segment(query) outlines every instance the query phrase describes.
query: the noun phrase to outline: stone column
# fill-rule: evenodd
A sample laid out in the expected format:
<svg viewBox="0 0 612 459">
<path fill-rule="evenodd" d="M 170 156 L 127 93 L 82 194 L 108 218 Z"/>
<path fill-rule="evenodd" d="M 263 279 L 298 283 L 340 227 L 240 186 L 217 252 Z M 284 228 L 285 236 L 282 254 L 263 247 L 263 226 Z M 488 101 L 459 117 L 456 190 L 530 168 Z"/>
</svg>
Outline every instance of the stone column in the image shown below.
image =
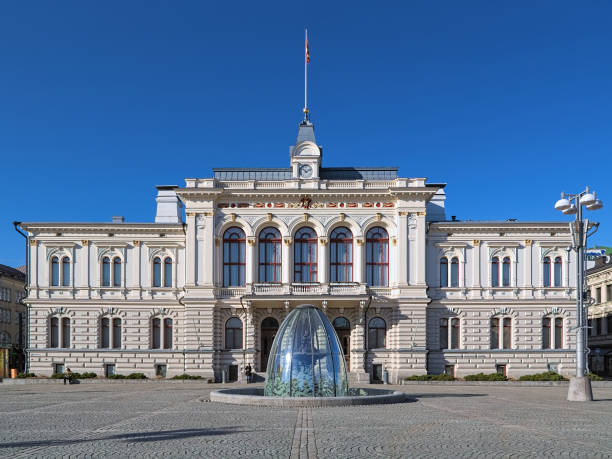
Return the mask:
<svg viewBox="0 0 612 459">
<path fill-rule="evenodd" d="M 354 245 L 353 274 L 353 278 L 354 282 L 362 283 L 365 282 L 365 278 L 364 274 L 365 270 L 365 237 L 358 237 L 353 240 L 355 241 Z"/>
<path fill-rule="evenodd" d="M 328 237 L 319 237 L 318 258 L 318 280 L 321 284 L 325 284 L 329 282 L 329 278 L 328 247 Z"/>
<path fill-rule="evenodd" d="M 212 287 L 214 284 L 214 278 L 216 253 L 223 248 L 218 246 L 222 243 L 215 239 L 213 219 L 213 212 L 206 212 L 198 216 L 198 228 L 202 226 L 203 238 L 203 247 L 198 247 L 198 252 L 203 255 L 198 257 L 198 263 L 201 267 L 202 272 L 201 277 L 202 284 L 207 287 Z"/>
<path fill-rule="evenodd" d="M 473 288 L 481 288 L 480 259 L 481 255 L 480 248 L 480 240 L 473 240 L 472 253 L 473 274 L 472 285 Z"/>
<path fill-rule="evenodd" d="M 245 281 L 248 286 L 254 283 L 258 282 L 257 275 L 256 243 L 255 237 L 247 237 L 246 249 L 245 252 L 246 259 L 245 274 Z"/>
<path fill-rule="evenodd" d="M 416 284 L 425 286 L 426 272 L 425 273 L 426 266 L 426 256 L 425 252 L 426 246 L 426 230 L 425 219 L 426 213 L 424 212 L 418 212 L 416 216 Z"/>
<path fill-rule="evenodd" d="M 409 284 L 408 273 L 408 266 L 410 262 L 410 257 L 408 233 L 408 212 L 399 211 L 398 216 L 397 252 L 396 263 L 396 282 L 400 287 Z"/>
<path fill-rule="evenodd" d="M 284 237 L 282 245 L 282 282 L 286 284 L 290 284 L 293 280 L 293 274 L 292 270 L 293 264 L 293 246 L 292 239 L 288 237 Z"/>
<path fill-rule="evenodd" d="M 185 282 L 187 286 L 195 285 L 196 273 L 196 257 L 197 251 L 196 228 L 196 214 L 193 212 L 186 212 L 186 220 L 187 228 L 185 252 L 186 252 L 186 265 L 185 269 L 186 277 Z"/>
</svg>

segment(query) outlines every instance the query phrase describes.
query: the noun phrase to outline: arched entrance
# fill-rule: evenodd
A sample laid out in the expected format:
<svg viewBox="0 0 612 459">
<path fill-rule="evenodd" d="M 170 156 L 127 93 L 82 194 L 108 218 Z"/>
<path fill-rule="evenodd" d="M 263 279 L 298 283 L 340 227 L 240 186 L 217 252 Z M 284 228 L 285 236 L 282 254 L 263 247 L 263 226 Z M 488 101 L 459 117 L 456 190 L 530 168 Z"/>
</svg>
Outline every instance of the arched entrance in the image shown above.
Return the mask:
<svg viewBox="0 0 612 459">
<path fill-rule="evenodd" d="M 279 327 L 279 324 L 277 320 L 271 317 L 267 317 L 262 321 L 261 326 L 261 331 L 260 335 L 261 339 L 260 354 L 261 358 L 260 365 L 260 371 L 266 371 L 269 356 L 272 345 L 273 342 Z"/>
<path fill-rule="evenodd" d="M 340 341 L 346 361 L 347 371 L 350 371 L 350 334 L 351 336 L 350 322 L 344 317 L 338 317 L 333 321 L 333 325 L 336 332 Z"/>
</svg>

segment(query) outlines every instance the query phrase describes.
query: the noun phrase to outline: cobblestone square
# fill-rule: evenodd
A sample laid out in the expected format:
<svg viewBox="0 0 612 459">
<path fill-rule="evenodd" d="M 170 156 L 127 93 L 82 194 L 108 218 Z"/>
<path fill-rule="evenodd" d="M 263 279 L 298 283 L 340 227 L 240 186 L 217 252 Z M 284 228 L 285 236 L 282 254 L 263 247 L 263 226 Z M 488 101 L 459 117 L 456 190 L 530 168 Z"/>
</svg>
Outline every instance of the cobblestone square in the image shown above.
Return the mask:
<svg viewBox="0 0 612 459">
<path fill-rule="evenodd" d="M 179 383 L 151 382 L 140 384 L 85 384 L 75 385 L 33 384 L 14 386 L 0 385 L 0 453 L 2 457 L 114 456 L 127 457 L 160 456 L 174 457 L 199 456 L 220 458 L 241 456 L 342 458 L 361 457 L 612 457 L 612 388 L 595 388 L 593 403 L 570 403 L 566 401 L 567 387 L 447 386 L 436 385 L 390 386 L 410 394 L 411 401 L 403 404 L 336 408 L 290 409 L 260 408 L 223 405 L 208 401 L 209 392 L 220 386 L 195 382 Z"/>
</svg>

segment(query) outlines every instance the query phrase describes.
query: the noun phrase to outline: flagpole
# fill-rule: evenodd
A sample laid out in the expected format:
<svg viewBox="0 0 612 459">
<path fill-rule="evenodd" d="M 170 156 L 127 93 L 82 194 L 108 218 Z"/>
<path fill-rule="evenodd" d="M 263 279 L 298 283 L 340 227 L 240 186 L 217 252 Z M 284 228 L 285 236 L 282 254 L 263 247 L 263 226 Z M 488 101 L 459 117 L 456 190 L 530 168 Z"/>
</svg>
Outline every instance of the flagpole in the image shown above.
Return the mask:
<svg viewBox="0 0 612 459">
<path fill-rule="evenodd" d="M 305 70 L 304 93 L 304 119 L 306 122 L 308 118 L 307 97 L 307 76 L 308 54 L 308 46 L 307 29 L 305 29 L 305 56 L 304 60 L 305 66 Z"/>
</svg>

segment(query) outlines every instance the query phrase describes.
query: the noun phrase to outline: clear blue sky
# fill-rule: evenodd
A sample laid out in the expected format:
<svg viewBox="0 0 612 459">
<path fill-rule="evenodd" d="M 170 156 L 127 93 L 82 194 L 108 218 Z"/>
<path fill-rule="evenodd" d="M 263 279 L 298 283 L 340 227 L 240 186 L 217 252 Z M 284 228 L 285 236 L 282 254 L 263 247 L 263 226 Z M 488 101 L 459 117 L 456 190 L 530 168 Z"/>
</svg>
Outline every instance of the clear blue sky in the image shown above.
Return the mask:
<svg viewBox="0 0 612 459">
<path fill-rule="evenodd" d="M 3 3 L 0 12 L 0 148 L 2 187 L 0 205 L 0 264 L 23 265 L 23 240 L 14 232 L 11 221 L 110 221 L 112 215 L 124 215 L 128 221 L 153 221 L 155 184 L 183 184 L 184 177 L 210 177 L 212 166 L 289 166 L 288 146 L 294 143 L 303 102 L 303 28 L 308 25 L 311 51 L 309 103 L 326 166 L 400 166 L 400 175 L 426 177 L 435 182 L 447 182 L 447 214 L 466 219 L 570 220 L 551 208 L 561 191 L 579 191 L 587 184 L 595 188 L 607 207 L 590 215 L 603 223 L 592 243 L 612 245 L 611 123 L 612 115 L 612 3 L 604 1 L 468 2 L 355 2 L 264 2 L 37 1 Z"/>
</svg>

